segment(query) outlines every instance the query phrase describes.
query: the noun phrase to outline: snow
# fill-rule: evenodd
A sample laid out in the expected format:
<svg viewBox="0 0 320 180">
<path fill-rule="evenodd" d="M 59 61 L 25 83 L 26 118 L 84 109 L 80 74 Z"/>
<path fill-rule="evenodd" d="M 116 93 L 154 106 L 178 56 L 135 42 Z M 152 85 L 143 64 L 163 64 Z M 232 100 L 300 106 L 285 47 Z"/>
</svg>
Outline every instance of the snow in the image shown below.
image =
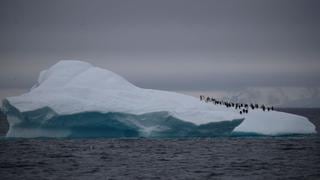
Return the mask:
<svg viewBox="0 0 320 180">
<path fill-rule="evenodd" d="M 275 111 L 265 112 L 260 109 L 251 112 L 245 115 L 245 120 L 239 126 L 235 128 L 234 132 L 239 132 L 254 133 L 266 135 L 276 135 L 297 134 L 302 134 L 315 133 L 315 127 L 307 118 L 300 116 L 292 114 L 281 112 Z"/>
<path fill-rule="evenodd" d="M 241 120 L 245 119 L 236 129 L 237 132 L 253 132 L 261 134 L 270 135 L 292 133 L 315 133 L 315 127 L 306 118 L 285 113 L 275 112 L 264 112 L 256 111 L 244 116 L 241 115 L 234 109 L 203 102 L 196 98 L 178 93 L 140 88 L 132 84 L 120 76 L 110 71 L 96 67 L 88 63 L 74 60 L 65 60 L 59 62 L 47 70 L 41 71 L 37 84 L 33 86 L 30 92 L 19 96 L 6 98 L 4 105 L 6 110 L 10 111 L 11 106 L 18 110 L 23 116 L 17 115 L 15 110 L 9 117 L 10 134 L 17 134 L 15 127 L 26 119 L 22 118 L 26 113 L 31 112 L 55 114 L 55 117 L 70 115 L 88 112 L 111 113 L 124 113 L 130 115 L 135 115 L 134 119 L 148 113 L 167 112 L 168 115 L 180 120 L 191 123 L 197 126 L 210 123 L 223 122 L 231 122 L 235 120 Z M 36 128 L 42 128 L 42 126 L 52 119 L 52 115 L 47 116 L 44 114 L 29 113 L 31 119 L 36 119 L 39 124 Z M 158 129 L 161 124 L 157 124 L 156 127 L 144 127 L 146 132 L 152 129 Z M 141 123 L 140 119 L 134 121 L 135 126 Z M 47 107 L 50 109 L 45 111 L 40 110 Z M 162 114 L 161 114 L 161 118 L 168 118 Z M 37 132 L 42 132 L 42 130 L 37 129 Z M 39 120 L 40 115 L 43 119 Z M 24 129 L 20 131 L 28 131 Z"/>
<path fill-rule="evenodd" d="M 123 112 L 133 114 L 140 114 L 152 112 L 167 111 L 177 117 L 196 124 L 202 124 L 214 121 L 221 121 L 226 120 L 241 119 L 242 117 L 232 110 L 226 110 L 221 107 L 217 107 L 201 102 L 196 98 L 189 96 L 176 93 L 149 89 L 138 88 L 113 72 L 93 66 L 87 63 L 79 61 L 70 60 L 68 61 L 60 61 L 48 70 L 42 72 L 38 81 L 38 86 L 34 87 L 30 92 L 20 96 L 7 98 L 12 104 L 22 112 L 35 110 L 46 106 L 50 107 L 59 114 L 73 114 L 83 112 Z"/>
</svg>

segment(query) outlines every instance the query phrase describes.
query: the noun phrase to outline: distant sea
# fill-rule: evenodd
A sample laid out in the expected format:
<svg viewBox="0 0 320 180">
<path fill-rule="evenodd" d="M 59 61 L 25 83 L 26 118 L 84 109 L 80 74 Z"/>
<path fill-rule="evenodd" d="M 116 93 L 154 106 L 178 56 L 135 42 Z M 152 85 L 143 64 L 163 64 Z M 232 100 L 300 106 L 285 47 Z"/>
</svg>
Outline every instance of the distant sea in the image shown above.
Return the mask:
<svg viewBox="0 0 320 180">
<path fill-rule="evenodd" d="M 86 139 L 12 139 L 0 138 L 0 179 L 8 180 L 15 179 L 92 179 L 192 179 L 291 179 L 320 179 L 320 109 L 297 109 L 283 108 L 277 110 L 305 116 L 316 125 L 318 134 L 309 136 L 275 137 L 228 137 L 206 138 L 168 139 L 146 139 L 142 138 L 124 139 L 108 139 L 104 138 Z M 7 130 L 7 125 L 6 121 L 0 121 L 0 134 L 4 135 Z"/>
</svg>

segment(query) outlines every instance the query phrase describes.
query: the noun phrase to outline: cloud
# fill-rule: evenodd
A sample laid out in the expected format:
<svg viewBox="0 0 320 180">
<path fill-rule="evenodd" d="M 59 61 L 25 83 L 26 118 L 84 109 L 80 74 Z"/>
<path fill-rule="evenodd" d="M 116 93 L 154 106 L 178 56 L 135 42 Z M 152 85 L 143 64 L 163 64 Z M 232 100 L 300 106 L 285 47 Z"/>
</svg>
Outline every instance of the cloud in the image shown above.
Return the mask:
<svg viewBox="0 0 320 180">
<path fill-rule="evenodd" d="M 5 0 L 0 2 L 0 89 L 28 89 L 34 84 L 40 71 L 49 67 L 61 59 L 75 59 L 84 60 L 118 73 L 137 85 L 143 87 L 186 92 L 239 91 L 249 87 L 259 87 L 264 86 L 275 87 L 279 86 L 296 87 L 319 87 L 320 67 L 319 59 L 320 25 L 318 20 L 320 3 L 312 0 L 300 1 L 265 1 L 245 0 L 215 1 L 205 0 L 201 1 L 177 0 L 150 1 L 146 0 L 128 1 L 73 0 L 65 1 L 53 1 L 31 0 L 27 2 L 22 0 L 10 1 Z"/>
</svg>

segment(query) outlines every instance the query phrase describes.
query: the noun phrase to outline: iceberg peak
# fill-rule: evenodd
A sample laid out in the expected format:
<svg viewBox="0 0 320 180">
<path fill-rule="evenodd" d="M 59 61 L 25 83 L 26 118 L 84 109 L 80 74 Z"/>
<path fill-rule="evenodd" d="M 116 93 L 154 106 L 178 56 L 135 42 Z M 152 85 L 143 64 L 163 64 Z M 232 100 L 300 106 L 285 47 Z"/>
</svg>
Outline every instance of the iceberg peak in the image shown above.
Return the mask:
<svg viewBox="0 0 320 180">
<path fill-rule="evenodd" d="M 92 65 L 86 62 L 75 60 L 62 60 L 57 63 L 47 70 L 42 71 L 39 77 L 37 86 L 33 87 L 45 88 L 49 89 L 54 88 L 60 88 L 64 86 L 75 87 L 81 87 L 85 88 L 88 87 L 98 89 L 113 89 L 120 88 L 135 87 L 133 85 L 120 76 L 108 70 L 99 68 Z"/>
</svg>

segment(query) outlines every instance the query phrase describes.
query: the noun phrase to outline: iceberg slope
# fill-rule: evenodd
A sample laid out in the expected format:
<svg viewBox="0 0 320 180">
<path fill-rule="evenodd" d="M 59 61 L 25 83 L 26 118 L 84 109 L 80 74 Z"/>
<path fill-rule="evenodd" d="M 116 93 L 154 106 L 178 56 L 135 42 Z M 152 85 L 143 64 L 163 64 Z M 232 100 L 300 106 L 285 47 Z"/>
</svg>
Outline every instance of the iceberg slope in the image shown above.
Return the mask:
<svg viewBox="0 0 320 180">
<path fill-rule="evenodd" d="M 245 120 L 238 126 L 234 130 L 235 134 L 240 133 L 250 134 L 271 135 L 273 136 L 278 135 L 305 134 L 316 133 L 316 128 L 307 118 L 300 116 L 292 114 L 281 112 L 275 111 L 265 112 L 260 109 L 259 110 L 251 111 L 249 114 L 245 114 Z"/>
<path fill-rule="evenodd" d="M 10 127 L 6 137 L 102 137 L 175 137 L 198 136 L 213 136 L 229 134 L 245 119 L 234 110 L 201 102 L 196 98 L 176 93 L 140 88 L 135 86 L 113 72 L 93 66 L 89 63 L 78 61 L 61 61 L 48 69 L 41 72 L 37 82 L 28 93 L 15 97 L 9 97 L 3 101 L 3 107 L 7 114 Z"/>
</svg>

